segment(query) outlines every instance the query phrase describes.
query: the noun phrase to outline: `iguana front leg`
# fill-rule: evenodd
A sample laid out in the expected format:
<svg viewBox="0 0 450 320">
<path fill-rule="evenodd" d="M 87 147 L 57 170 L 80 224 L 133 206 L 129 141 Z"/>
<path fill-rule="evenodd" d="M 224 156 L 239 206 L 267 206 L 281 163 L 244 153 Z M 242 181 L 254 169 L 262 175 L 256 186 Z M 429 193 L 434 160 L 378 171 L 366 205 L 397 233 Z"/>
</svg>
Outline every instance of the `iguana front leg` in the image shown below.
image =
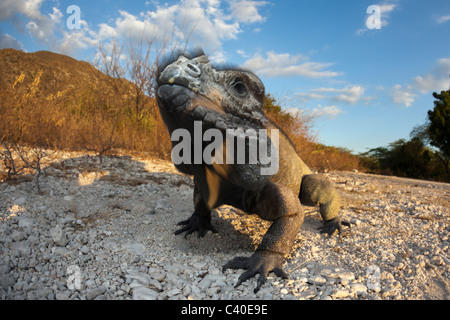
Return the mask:
<svg viewBox="0 0 450 320">
<path fill-rule="evenodd" d="M 197 179 L 194 179 L 194 204 L 195 210 L 191 217 L 187 220 L 182 221 L 178 223 L 178 226 L 185 226 L 174 233 L 176 236 L 186 231 L 185 238 L 189 235 L 195 232 L 198 232 L 198 237 L 204 237 L 210 229 L 213 233 L 217 233 L 217 231 L 211 224 L 211 211 L 206 205 L 202 198 Z"/>
<path fill-rule="evenodd" d="M 337 191 L 331 182 L 322 176 L 315 174 L 308 175 L 305 175 L 302 180 L 300 193 L 299 197 L 302 204 L 308 206 L 320 206 L 320 214 L 325 224 L 321 228 L 321 233 L 325 233 L 330 236 L 337 230 L 340 236 L 342 231 L 342 225 L 350 227 L 350 222 L 342 221 L 339 216 L 340 204 L 340 198 Z"/>
<path fill-rule="evenodd" d="M 297 234 L 304 220 L 304 214 L 298 198 L 289 188 L 279 185 L 271 183 L 258 192 L 246 192 L 243 197 L 243 208 L 249 213 L 256 213 L 262 218 L 273 222 L 254 254 L 250 257 L 238 257 L 230 261 L 223 267 L 223 271 L 230 269 L 246 269 L 247 271 L 242 274 L 237 282 L 236 287 L 245 281 L 259 273 L 259 277 L 257 285 L 254 291 L 256 293 L 265 282 L 270 271 L 274 271 L 277 276 L 284 278 L 289 277 L 282 267 L 285 257 L 289 252 L 295 240 Z"/>
</svg>

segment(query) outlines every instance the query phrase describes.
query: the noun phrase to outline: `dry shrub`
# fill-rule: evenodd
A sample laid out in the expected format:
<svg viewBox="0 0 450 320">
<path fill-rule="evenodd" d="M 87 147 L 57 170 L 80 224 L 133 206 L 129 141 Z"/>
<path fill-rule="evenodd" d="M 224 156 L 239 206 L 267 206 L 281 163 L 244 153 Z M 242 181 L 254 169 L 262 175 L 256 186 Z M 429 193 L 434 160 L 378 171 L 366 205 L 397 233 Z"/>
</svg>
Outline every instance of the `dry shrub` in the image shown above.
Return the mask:
<svg viewBox="0 0 450 320">
<path fill-rule="evenodd" d="M 310 156 L 312 165 L 311 166 L 316 169 L 325 171 L 332 170 L 346 171 L 351 170 L 360 170 L 360 162 L 359 157 L 354 155 L 349 151 L 345 149 L 321 145 L 322 144 L 315 144 L 315 148 Z"/>
<path fill-rule="evenodd" d="M 160 61 L 167 55 L 171 55 L 181 47 L 186 47 L 189 37 L 175 38 L 178 33 L 168 31 L 167 35 L 155 34 L 149 37 L 142 35 L 137 37 L 130 35 L 130 39 L 122 39 L 99 49 L 97 69 L 85 62 L 77 61 L 69 57 L 49 52 L 38 52 L 30 54 L 11 49 L 2 50 L 2 60 L 0 66 L 0 138 L 11 143 L 30 146 L 55 147 L 59 149 L 82 150 L 93 150 L 101 156 L 119 147 L 132 151 L 145 152 L 160 158 L 170 159 L 170 138 L 161 117 L 154 97 L 155 89 L 155 79 Z"/>
</svg>

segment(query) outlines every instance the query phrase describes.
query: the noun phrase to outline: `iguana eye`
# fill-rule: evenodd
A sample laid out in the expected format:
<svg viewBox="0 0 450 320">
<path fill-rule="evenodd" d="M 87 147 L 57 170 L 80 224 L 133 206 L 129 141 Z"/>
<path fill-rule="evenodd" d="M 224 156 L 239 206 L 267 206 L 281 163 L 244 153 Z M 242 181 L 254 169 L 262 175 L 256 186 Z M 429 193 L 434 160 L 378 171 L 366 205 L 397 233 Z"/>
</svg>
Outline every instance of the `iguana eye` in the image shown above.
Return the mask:
<svg viewBox="0 0 450 320">
<path fill-rule="evenodd" d="M 244 82 L 240 80 L 236 80 L 235 83 L 234 81 L 230 87 L 233 93 L 238 96 L 240 97 L 244 97 L 247 96 L 248 93 L 247 88 Z"/>
</svg>

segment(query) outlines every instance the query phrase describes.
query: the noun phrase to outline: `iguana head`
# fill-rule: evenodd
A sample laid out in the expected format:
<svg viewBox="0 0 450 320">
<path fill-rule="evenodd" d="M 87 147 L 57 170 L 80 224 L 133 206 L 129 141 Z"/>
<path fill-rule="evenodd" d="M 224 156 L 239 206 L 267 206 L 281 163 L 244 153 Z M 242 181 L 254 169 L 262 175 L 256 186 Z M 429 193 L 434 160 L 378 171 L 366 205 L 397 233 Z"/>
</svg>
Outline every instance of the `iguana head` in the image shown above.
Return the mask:
<svg viewBox="0 0 450 320">
<path fill-rule="evenodd" d="M 204 54 L 190 59 L 181 54 L 177 60 L 169 64 L 161 70 L 157 80 L 158 84 L 157 97 L 161 113 L 170 131 L 179 127 L 189 129 L 194 121 L 202 121 L 205 128 L 216 128 L 221 130 L 241 128 L 245 130 L 249 128 L 257 129 L 264 128 L 268 121 L 263 110 L 264 86 L 257 76 L 250 72 L 237 69 L 215 68 Z"/>
<path fill-rule="evenodd" d="M 277 143 L 273 143 L 271 135 L 266 133 L 269 122 L 263 110 L 264 86 L 257 76 L 250 72 L 234 68 L 215 68 L 204 54 L 191 58 L 182 55 L 175 61 L 169 64 L 159 72 L 158 79 L 157 100 L 162 117 L 169 130 L 176 156 L 174 162 L 178 169 L 186 173 L 192 173 L 190 164 L 200 164 L 213 165 L 209 169 L 219 176 L 235 185 L 241 186 L 248 190 L 257 190 L 269 181 L 269 175 L 273 175 L 278 170 Z M 179 142 L 177 134 L 173 138 L 173 133 L 184 133 L 178 129 L 185 129 L 191 134 L 188 139 Z M 200 131 L 214 133 L 214 141 L 209 144 L 210 139 L 196 135 Z M 195 144 L 191 155 L 190 143 Z M 188 151 L 178 152 L 186 146 Z"/>
</svg>

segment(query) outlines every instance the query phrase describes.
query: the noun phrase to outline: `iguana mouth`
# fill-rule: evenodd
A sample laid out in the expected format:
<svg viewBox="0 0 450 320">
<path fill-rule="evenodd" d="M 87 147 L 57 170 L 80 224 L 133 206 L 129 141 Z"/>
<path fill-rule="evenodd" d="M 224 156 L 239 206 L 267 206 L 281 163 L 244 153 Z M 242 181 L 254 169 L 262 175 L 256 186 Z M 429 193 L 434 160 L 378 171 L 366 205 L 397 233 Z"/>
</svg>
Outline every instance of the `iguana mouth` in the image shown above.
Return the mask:
<svg viewBox="0 0 450 320">
<path fill-rule="evenodd" d="M 201 56 L 190 60 L 181 55 L 176 61 L 168 65 L 161 73 L 158 79 L 158 86 L 157 95 L 159 100 L 166 109 L 175 117 L 186 116 L 192 120 L 198 120 L 203 121 L 207 124 L 214 126 L 218 125 L 218 128 L 225 128 L 225 123 L 227 116 L 225 111 L 221 104 L 222 93 L 208 85 L 212 82 L 208 78 L 212 69 L 211 65 L 206 56 Z M 233 117 L 229 114 L 228 118 Z"/>
<path fill-rule="evenodd" d="M 204 112 L 195 112 L 198 107 L 207 109 L 221 115 L 225 115 L 225 112 L 220 105 L 206 96 L 198 93 L 187 87 L 176 84 L 164 84 L 158 88 L 157 94 L 161 102 L 163 101 L 170 112 L 182 112 L 189 113 L 193 112 L 193 115 L 200 115 Z M 201 118 L 196 120 L 202 120 Z"/>
<path fill-rule="evenodd" d="M 166 84 L 159 87 L 157 93 L 159 104 L 163 106 L 172 118 L 176 121 L 181 119 L 185 119 L 192 122 L 196 121 L 200 121 L 205 124 L 205 128 L 216 128 L 222 130 L 226 130 L 229 126 L 227 125 L 232 117 L 230 114 L 225 114 L 224 110 L 216 103 L 202 94 L 196 93 L 190 89 L 180 85 L 172 84 Z"/>
<path fill-rule="evenodd" d="M 263 128 L 267 122 L 259 100 L 264 92 L 263 86 L 258 78 L 242 71 L 233 71 L 214 68 L 208 58 L 204 55 L 189 59 L 182 55 L 179 58 L 162 69 L 157 80 L 158 84 L 157 97 L 161 112 L 180 125 L 191 126 L 188 122 L 197 121 L 203 121 L 205 129 L 214 127 L 221 130 L 241 128 L 245 130 Z"/>
<path fill-rule="evenodd" d="M 225 111 L 217 102 L 204 95 L 195 92 L 191 89 L 181 85 L 173 84 L 165 84 L 159 86 L 157 93 L 157 97 L 160 105 L 175 119 L 183 119 L 193 121 L 203 121 L 205 128 L 216 128 L 223 131 L 227 129 L 241 129 L 246 130 L 251 128 L 255 128 L 255 124 L 248 120 L 235 116 L 230 113 Z"/>
</svg>

